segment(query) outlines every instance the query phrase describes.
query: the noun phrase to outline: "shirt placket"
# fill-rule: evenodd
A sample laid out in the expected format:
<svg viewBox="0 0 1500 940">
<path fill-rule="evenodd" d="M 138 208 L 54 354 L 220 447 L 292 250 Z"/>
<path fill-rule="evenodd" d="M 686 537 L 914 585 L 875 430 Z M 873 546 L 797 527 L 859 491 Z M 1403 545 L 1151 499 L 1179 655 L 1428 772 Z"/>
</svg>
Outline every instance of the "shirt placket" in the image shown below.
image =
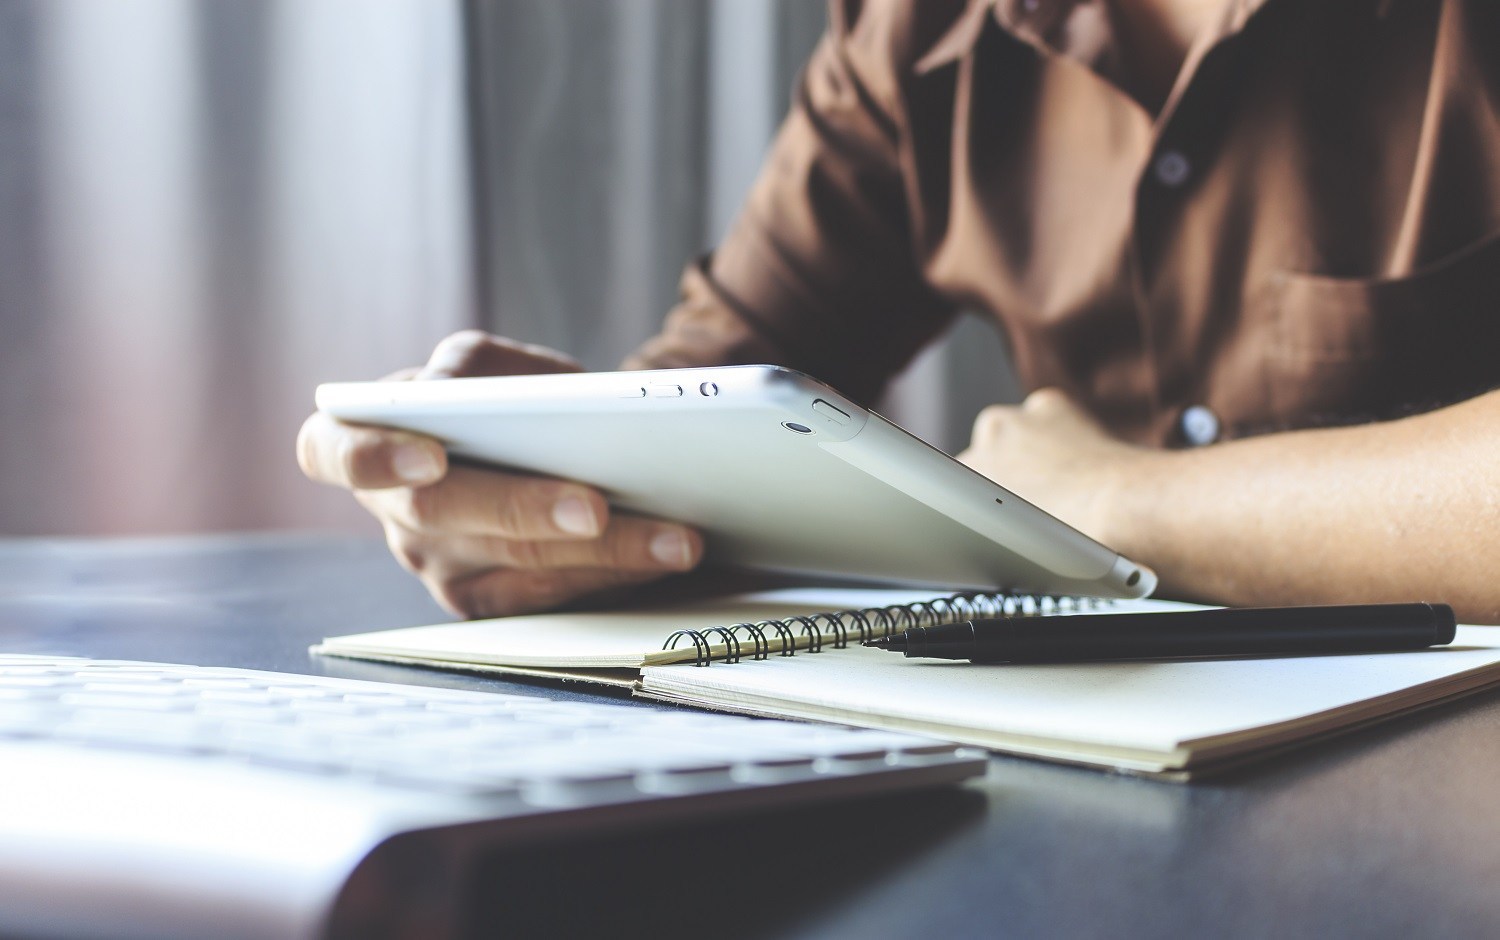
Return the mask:
<svg viewBox="0 0 1500 940">
<path fill-rule="evenodd" d="M 1235 0 L 1226 8 L 1224 20 L 1190 49 L 1181 72 L 1154 123 L 1151 148 L 1137 181 L 1134 219 L 1128 254 L 1131 280 L 1153 398 L 1151 406 L 1169 443 L 1200 447 L 1219 440 L 1225 431 L 1224 422 L 1209 402 L 1186 400 L 1177 387 L 1187 385 L 1186 375 L 1203 364 L 1183 361 L 1165 348 L 1172 329 L 1181 329 L 1188 310 L 1163 310 L 1152 298 L 1162 259 L 1172 251 L 1170 246 L 1159 243 L 1165 232 L 1173 229 L 1209 162 L 1212 142 L 1203 132 L 1196 99 L 1202 98 L 1205 66 L 1215 57 L 1224 55 L 1251 14 L 1264 4 L 1264 0 Z M 1212 311 L 1199 311 L 1200 316 L 1212 315 Z M 1145 250 L 1156 241 L 1153 252 Z"/>
</svg>

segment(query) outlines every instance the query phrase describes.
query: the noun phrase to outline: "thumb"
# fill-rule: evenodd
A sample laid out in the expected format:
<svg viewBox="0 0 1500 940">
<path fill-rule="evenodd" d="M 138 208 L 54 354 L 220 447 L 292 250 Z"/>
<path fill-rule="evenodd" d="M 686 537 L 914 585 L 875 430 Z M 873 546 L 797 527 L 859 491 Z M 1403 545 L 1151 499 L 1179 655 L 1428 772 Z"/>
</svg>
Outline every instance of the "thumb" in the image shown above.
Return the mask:
<svg viewBox="0 0 1500 940">
<path fill-rule="evenodd" d="M 419 379 L 540 374 L 583 371 L 578 362 L 565 354 L 540 346 L 524 344 L 476 330 L 465 330 L 451 335 L 439 342 L 426 364 L 414 377 Z"/>
</svg>

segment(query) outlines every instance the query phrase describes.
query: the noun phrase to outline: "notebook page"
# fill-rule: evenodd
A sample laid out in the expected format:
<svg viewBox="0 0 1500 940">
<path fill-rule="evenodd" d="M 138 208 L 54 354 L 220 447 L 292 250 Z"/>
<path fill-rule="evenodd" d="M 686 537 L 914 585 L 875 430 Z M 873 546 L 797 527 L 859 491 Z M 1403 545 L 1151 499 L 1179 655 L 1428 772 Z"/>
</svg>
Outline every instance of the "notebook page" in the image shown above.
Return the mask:
<svg viewBox="0 0 1500 940">
<path fill-rule="evenodd" d="M 641 666 L 649 660 L 691 662 L 697 656 L 690 641 L 673 655 L 662 655 L 662 645 L 676 630 L 696 630 L 771 619 L 777 620 L 851 608 L 880 607 L 934 598 L 932 591 L 812 589 L 803 588 L 761 592 L 677 607 L 637 611 L 550 613 L 388 630 L 328 638 L 312 649 L 320 654 L 390 658 L 442 663 L 502 665 L 545 668 L 616 668 Z"/>
<path fill-rule="evenodd" d="M 1412 652 L 1273 658 L 1031 665 L 971 665 L 965 662 L 907 659 L 887 652 L 861 648 L 703 668 L 676 666 L 643 669 L 643 691 L 772 714 L 830 719 L 889 728 L 917 728 L 960 741 L 1007 749 L 1018 742 L 1070 752 L 1102 749 L 1127 754 L 1173 755 L 1197 742 L 1297 720 L 1422 687 L 1385 710 L 1395 710 L 1500 678 L 1500 628 L 1462 626 L 1452 647 Z"/>
</svg>

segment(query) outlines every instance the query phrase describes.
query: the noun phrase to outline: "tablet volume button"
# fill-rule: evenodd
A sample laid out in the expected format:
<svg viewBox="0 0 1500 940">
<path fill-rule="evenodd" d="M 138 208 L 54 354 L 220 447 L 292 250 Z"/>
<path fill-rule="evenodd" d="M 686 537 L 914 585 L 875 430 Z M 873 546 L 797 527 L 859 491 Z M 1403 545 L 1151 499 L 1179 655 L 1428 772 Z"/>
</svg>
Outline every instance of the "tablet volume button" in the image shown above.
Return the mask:
<svg viewBox="0 0 1500 940">
<path fill-rule="evenodd" d="M 821 399 L 815 399 L 811 406 L 813 411 L 823 417 L 841 426 L 847 426 L 850 421 L 850 416 L 840 409 Z"/>
<path fill-rule="evenodd" d="M 624 398 L 640 398 L 645 397 L 647 393 L 645 387 L 633 387 L 623 390 L 619 397 Z"/>
<path fill-rule="evenodd" d="M 649 392 L 652 397 L 668 398 L 677 397 L 682 397 L 684 392 L 682 386 L 678 385 L 664 385 L 650 385 Z"/>
</svg>

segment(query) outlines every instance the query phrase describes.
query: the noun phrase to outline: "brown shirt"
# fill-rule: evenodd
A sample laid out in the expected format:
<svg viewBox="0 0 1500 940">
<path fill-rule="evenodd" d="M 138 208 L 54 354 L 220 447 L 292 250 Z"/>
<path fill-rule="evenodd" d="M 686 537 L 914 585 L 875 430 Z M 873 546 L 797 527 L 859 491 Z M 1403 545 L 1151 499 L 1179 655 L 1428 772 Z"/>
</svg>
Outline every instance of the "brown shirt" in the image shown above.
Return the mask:
<svg viewBox="0 0 1500 940">
<path fill-rule="evenodd" d="M 1105 0 L 846 0 L 832 4 L 831 22 L 741 216 L 719 250 L 684 274 L 682 302 L 629 364 L 654 367 L 770 360 L 802 369 L 867 400 L 962 308 L 991 313 L 1007 335 L 1024 385 L 1061 387 L 1130 439 L 1166 445 L 1184 443 L 1183 414 L 1208 407 L 1227 435 L 1381 417 L 1466 398 L 1500 384 L 1500 3 L 1495 0 L 1226 0 L 1222 19 L 1197 40 L 1168 99 L 1155 111 L 1133 99 Z"/>
</svg>

